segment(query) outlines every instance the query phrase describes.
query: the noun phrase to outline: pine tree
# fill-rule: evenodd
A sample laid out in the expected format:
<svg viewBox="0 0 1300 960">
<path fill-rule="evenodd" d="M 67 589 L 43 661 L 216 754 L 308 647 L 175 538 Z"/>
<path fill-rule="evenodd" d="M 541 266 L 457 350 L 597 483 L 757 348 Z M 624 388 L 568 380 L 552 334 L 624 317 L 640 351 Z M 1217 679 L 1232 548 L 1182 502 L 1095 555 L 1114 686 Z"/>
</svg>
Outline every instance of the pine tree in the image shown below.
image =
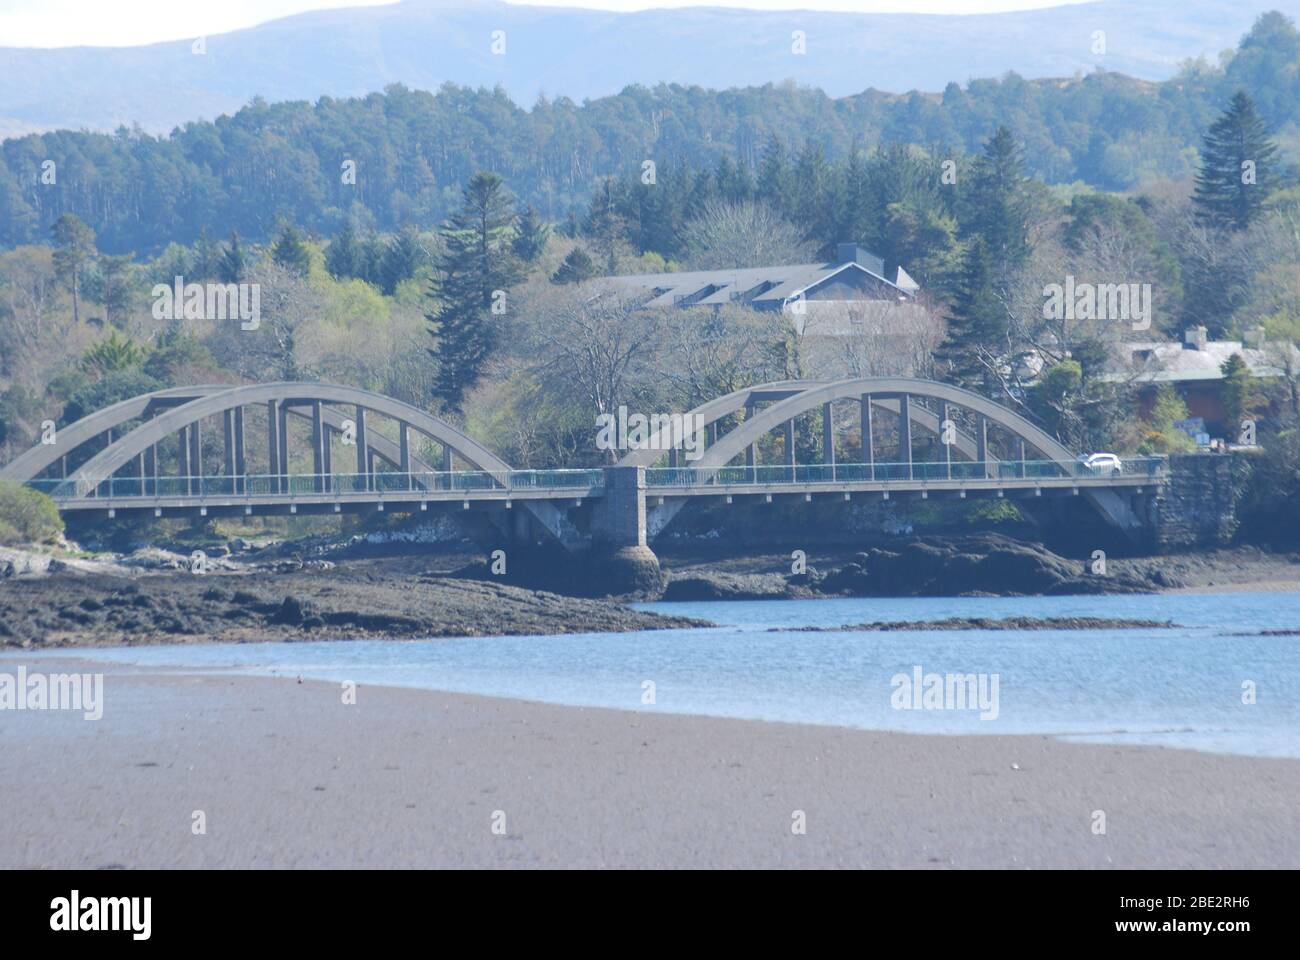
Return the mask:
<svg viewBox="0 0 1300 960">
<path fill-rule="evenodd" d="M 945 339 L 934 355 L 937 370 L 950 381 L 970 389 L 983 389 L 986 394 L 992 393 L 993 372 L 989 366 L 998 363 L 1005 352 L 1007 325 L 1005 312 L 996 290 L 993 271 L 988 250 L 982 238 L 976 237 L 971 242 L 966 252 Z"/>
<path fill-rule="evenodd" d="M 1224 413 L 1224 427 L 1230 436 L 1236 436 L 1244 419 L 1252 415 L 1260 405 L 1257 383 L 1249 367 L 1240 353 L 1233 353 L 1221 366 L 1222 378 L 1219 389 L 1220 404 Z"/>
<path fill-rule="evenodd" d="M 875 216 L 875 207 L 871 193 L 867 169 L 860 152 L 853 150 L 839 174 L 842 184 L 837 192 L 843 201 L 838 213 L 836 228 L 836 239 L 864 244 L 876 250 L 876 232 L 873 228 Z M 896 251 L 886 251 L 886 256 L 899 256 Z"/>
<path fill-rule="evenodd" d="M 971 188 L 962 225 L 962 237 L 982 237 L 995 276 L 1004 284 L 1009 274 L 1027 261 L 1030 253 L 1028 218 L 1025 195 L 1028 178 L 1025 173 L 1023 153 L 1007 127 L 1000 127 L 984 145 L 982 154 L 976 159 L 971 172 Z"/>
<path fill-rule="evenodd" d="M 94 344 L 83 353 L 80 365 L 84 371 L 100 377 L 139 366 L 147 359 L 148 349 L 128 338 L 119 338 L 117 331 L 113 330 L 107 338 Z"/>
<path fill-rule="evenodd" d="M 791 188 L 791 174 L 784 145 L 774 133 L 767 142 L 759 167 L 756 189 L 757 196 L 775 210 L 789 217 L 792 205 Z"/>
<path fill-rule="evenodd" d="M 310 268 L 310 254 L 297 230 L 291 224 L 285 224 L 272 249 L 272 259 L 276 264 L 305 276 Z"/>
<path fill-rule="evenodd" d="M 56 275 L 72 294 L 74 322 L 79 322 L 79 307 L 82 272 L 86 265 L 96 257 L 95 232 L 74 214 L 66 213 L 58 218 L 51 228 L 54 240 L 53 263 Z"/>
<path fill-rule="evenodd" d="M 111 325 L 124 329 L 130 312 L 133 289 L 133 264 L 131 255 L 101 255 L 98 261 L 102 292 L 101 298 L 105 309 L 105 320 Z"/>
<path fill-rule="evenodd" d="M 406 229 L 391 239 L 383 252 L 378 271 L 381 290 L 387 295 L 392 296 L 400 283 L 413 277 L 418 266 L 420 253 L 418 242 L 412 229 Z"/>
<path fill-rule="evenodd" d="M 690 175 L 683 169 L 660 169 L 657 183 L 653 185 L 643 184 L 635 175 L 625 195 L 624 217 L 628 224 L 629 233 L 639 252 L 655 252 L 669 259 L 681 251 L 681 234 L 684 223 L 683 212 L 687 199 L 684 187 Z"/>
<path fill-rule="evenodd" d="M 581 247 L 575 247 L 566 257 L 560 266 L 551 277 L 551 282 L 557 284 L 579 283 L 595 277 L 597 273 L 596 267 L 590 256 Z"/>
<path fill-rule="evenodd" d="M 450 411 L 459 413 L 466 393 L 477 383 L 494 346 L 495 330 L 492 315 L 511 287 L 521 281 L 525 273 L 511 248 L 515 233 L 514 202 L 500 176 L 480 171 L 463 190 L 462 206 L 444 225 L 440 232 L 446 246 L 438 262 L 438 277 L 428 293 L 434 308 L 426 315 L 435 344 L 429 351 L 438 364 L 433 393 Z"/>
<path fill-rule="evenodd" d="M 1238 91 L 1221 117 L 1212 124 L 1204 139 L 1201 168 L 1196 178 L 1194 199 L 1199 217 L 1205 222 L 1220 227 L 1239 231 L 1248 228 L 1259 216 L 1276 179 L 1277 146 L 1269 139 L 1264 121 L 1258 116 L 1253 101 L 1244 91 Z"/>
<path fill-rule="evenodd" d="M 714 179 L 719 197 L 731 203 L 739 203 L 752 199 L 754 190 L 754 183 L 748 167 L 742 162 L 733 162 L 725 153 L 719 160 L 714 172 Z"/>
<path fill-rule="evenodd" d="M 605 262 L 605 270 L 610 274 L 617 273 L 619 243 L 626 239 L 627 225 L 620 211 L 621 206 L 617 181 L 608 176 L 601 183 L 591 203 L 583 227 L 583 233 L 590 238 L 597 252 Z"/>
<path fill-rule="evenodd" d="M 542 221 L 533 207 L 529 204 L 519 216 L 516 236 L 513 243 L 513 251 L 520 260 L 530 264 L 535 262 L 544 250 L 551 233 L 550 225 Z"/>
<path fill-rule="evenodd" d="M 682 169 L 682 188 L 684 195 L 684 208 L 686 220 L 694 219 L 712 201 L 719 199 L 719 194 L 715 180 L 706 173 L 693 174 L 688 164 L 684 163 Z"/>
<path fill-rule="evenodd" d="M 230 244 L 223 252 L 220 258 L 217 269 L 218 276 L 222 283 L 226 284 L 243 282 L 246 269 L 245 257 L 237 233 L 232 230 Z"/>
<path fill-rule="evenodd" d="M 200 282 L 209 280 L 216 276 L 220 259 L 220 250 L 218 244 L 214 243 L 209 236 L 206 225 L 201 227 L 198 239 L 195 243 L 191 269 L 192 279 Z"/>
<path fill-rule="evenodd" d="M 821 149 L 807 144 L 797 158 L 794 169 L 791 212 L 790 219 L 806 228 L 808 236 L 824 243 L 833 242 L 834 226 L 839 211 L 833 209 L 835 201 L 830 167 Z"/>
<path fill-rule="evenodd" d="M 365 269 L 358 270 L 358 262 L 364 256 L 358 244 L 355 232 L 349 221 L 331 241 L 327 250 L 325 261 L 328 272 L 337 279 L 346 279 L 360 276 Z"/>
<path fill-rule="evenodd" d="M 359 239 L 356 258 L 356 276 L 381 289 L 384 289 L 384 260 L 390 245 L 374 235 Z"/>
</svg>

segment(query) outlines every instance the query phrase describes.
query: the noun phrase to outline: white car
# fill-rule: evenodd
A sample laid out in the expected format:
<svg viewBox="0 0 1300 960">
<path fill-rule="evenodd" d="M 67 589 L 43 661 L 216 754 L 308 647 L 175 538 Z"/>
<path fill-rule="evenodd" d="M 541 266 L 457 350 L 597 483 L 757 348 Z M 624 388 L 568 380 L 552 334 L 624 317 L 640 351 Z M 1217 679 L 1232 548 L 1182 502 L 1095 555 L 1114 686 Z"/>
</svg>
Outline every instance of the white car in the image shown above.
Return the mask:
<svg viewBox="0 0 1300 960">
<path fill-rule="evenodd" d="M 1077 459 L 1090 475 L 1098 476 L 1117 475 L 1123 472 L 1122 462 L 1118 455 L 1111 453 L 1095 453 L 1088 455 L 1082 455 Z"/>
</svg>

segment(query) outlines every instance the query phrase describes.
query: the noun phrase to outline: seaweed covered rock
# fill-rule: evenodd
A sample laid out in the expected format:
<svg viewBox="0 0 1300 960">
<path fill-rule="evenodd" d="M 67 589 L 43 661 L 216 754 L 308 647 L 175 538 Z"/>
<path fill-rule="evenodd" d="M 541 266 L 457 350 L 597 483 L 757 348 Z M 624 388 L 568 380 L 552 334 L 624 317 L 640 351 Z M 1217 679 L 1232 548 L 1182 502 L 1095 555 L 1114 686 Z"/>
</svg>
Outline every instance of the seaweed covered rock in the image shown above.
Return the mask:
<svg viewBox="0 0 1300 960">
<path fill-rule="evenodd" d="M 995 534 L 945 539 L 919 538 L 886 547 L 874 547 L 855 556 L 853 560 L 819 580 L 814 586 L 820 593 L 863 596 L 909 596 L 1120 593 L 1147 592 L 1163 585 L 1131 574 L 1098 575 L 1091 572 L 1087 563 L 1060 557 L 1040 544 L 1014 540 Z"/>
</svg>

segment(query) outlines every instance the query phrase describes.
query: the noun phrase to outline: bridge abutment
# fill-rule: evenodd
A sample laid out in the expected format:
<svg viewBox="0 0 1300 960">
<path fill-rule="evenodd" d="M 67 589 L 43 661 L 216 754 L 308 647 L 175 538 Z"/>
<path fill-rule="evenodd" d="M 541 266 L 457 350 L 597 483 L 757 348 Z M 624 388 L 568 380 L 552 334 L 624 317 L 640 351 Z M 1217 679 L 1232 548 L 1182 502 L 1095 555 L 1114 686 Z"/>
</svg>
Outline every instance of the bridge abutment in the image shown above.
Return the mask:
<svg viewBox="0 0 1300 960">
<path fill-rule="evenodd" d="M 1198 453 L 1170 456 L 1169 461 L 1169 478 L 1152 505 L 1149 519 L 1154 545 L 1163 552 L 1204 547 L 1221 547 L 1230 543 L 1238 525 L 1236 506 L 1250 469 L 1251 455 L 1247 453 L 1219 454 Z"/>
</svg>

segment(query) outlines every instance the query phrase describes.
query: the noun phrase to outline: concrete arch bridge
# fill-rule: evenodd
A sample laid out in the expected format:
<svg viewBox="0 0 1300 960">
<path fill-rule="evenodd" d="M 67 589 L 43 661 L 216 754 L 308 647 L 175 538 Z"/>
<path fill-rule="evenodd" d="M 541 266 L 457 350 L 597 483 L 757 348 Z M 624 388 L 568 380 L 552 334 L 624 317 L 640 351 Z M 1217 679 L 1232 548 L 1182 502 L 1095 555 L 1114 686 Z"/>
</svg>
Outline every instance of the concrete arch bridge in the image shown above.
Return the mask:
<svg viewBox="0 0 1300 960">
<path fill-rule="evenodd" d="M 442 510 L 482 516 L 513 538 L 554 538 L 573 550 L 595 543 L 618 547 L 646 546 L 688 502 L 703 498 L 717 502 L 775 502 L 781 499 L 1083 497 L 1095 506 L 1099 520 L 1138 539 L 1150 522 L 1149 506 L 1166 474 L 1163 458 L 1125 459 L 1118 469 L 1096 470 L 1022 416 L 969 391 L 934 381 L 893 377 L 818 381 L 782 381 L 751 386 L 704 403 L 688 413 L 703 434 L 700 444 L 684 442 L 680 430 L 651 431 L 615 465 L 597 469 L 516 470 L 454 426 L 405 402 L 349 386 L 303 382 L 175 388 L 134 397 L 59 428 L 0 470 L 0 477 L 47 491 L 66 515 L 201 516 Z"/>
</svg>

